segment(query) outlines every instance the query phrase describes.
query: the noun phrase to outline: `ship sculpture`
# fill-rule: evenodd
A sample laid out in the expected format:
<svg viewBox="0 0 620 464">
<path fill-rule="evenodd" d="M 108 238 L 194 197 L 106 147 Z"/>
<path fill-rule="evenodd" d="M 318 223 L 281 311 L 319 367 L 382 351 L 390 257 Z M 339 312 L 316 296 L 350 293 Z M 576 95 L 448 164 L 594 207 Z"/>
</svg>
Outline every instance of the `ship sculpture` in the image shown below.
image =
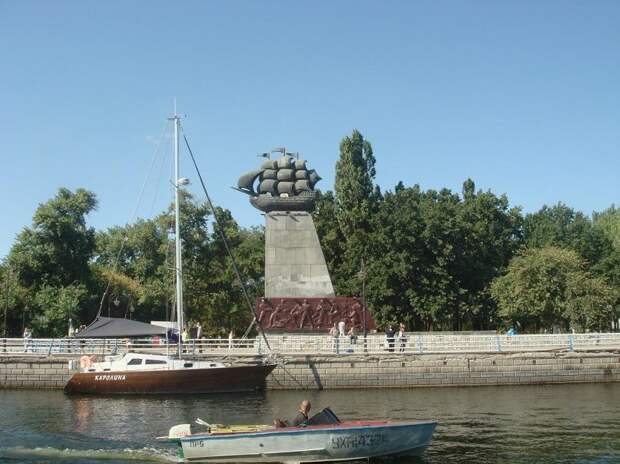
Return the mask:
<svg viewBox="0 0 620 464">
<path fill-rule="evenodd" d="M 281 211 L 301 211 L 310 212 L 314 210 L 316 194 L 314 186 L 321 178 L 314 169 L 307 169 L 307 161 L 294 156 L 282 150 L 282 156 L 276 159 L 266 159 L 261 165 L 260 169 L 248 172 L 238 179 L 237 190 L 249 195 L 251 204 L 258 209 L 264 212 Z"/>
</svg>

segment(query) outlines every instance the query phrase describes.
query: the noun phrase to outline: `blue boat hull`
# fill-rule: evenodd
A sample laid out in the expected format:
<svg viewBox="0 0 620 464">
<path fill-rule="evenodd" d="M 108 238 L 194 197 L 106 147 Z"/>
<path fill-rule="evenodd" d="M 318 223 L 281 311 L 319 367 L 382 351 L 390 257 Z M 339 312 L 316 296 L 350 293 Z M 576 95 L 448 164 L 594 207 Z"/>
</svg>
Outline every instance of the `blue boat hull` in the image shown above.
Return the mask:
<svg viewBox="0 0 620 464">
<path fill-rule="evenodd" d="M 336 425 L 278 429 L 273 429 L 252 433 L 210 434 L 193 434 L 179 439 L 185 462 L 215 462 L 230 463 L 234 462 L 273 463 L 292 462 L 301 463 L 342 461 L 389 456 L 414 456 L 422 454 L 430 442 L 437 422 L 427 421 L 415 422 L 401 422 L 345 423 Z"/>
</svg>

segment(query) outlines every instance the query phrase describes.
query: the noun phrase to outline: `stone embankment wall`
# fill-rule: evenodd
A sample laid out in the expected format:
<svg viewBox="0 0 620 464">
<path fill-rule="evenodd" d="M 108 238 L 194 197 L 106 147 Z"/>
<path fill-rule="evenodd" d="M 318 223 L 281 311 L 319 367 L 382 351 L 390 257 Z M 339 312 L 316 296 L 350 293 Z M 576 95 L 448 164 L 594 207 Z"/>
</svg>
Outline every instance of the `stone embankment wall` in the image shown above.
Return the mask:
<svg viewBox="0 0 620 464">
<path fill-rule="evenodd" d="M 417 355 L 412 354 L 371 356 L 322 356 L 290 358 L 273 372 L 267 382 L 267 389 L 310 389 L 419 387 L 530 384 L 596 382 L 620 382 L 620 352 L 534 352 L 530 353 L 506 354 L 497 353 L 487 354 L 440 354 Z"/>
<path fill-rule="evenodd" d="M 69 358 L 47 357 L 0 357 L 0 388 L 27 388 L 50 389 L 62 389 L 69 379 L 71 375 L 68 365 Z"/>
<path fill-rule="evenodd" d="M 281 358 L 281 365 L 267 378 L 267 389 L 311 389 L 421 387 L 563 383 L 598 382 L 620 382 L 620 351 L 592 352 L 553 352 L 466 354 L 407 354 L 308 356 Z M 62 389 L 72 374 L 68 367 L 69 357 L 0 357 L 0 388 L 23 388 Z M 255 362 L 254 357 L 227 357 L 230 362 Z"/>
</svg>

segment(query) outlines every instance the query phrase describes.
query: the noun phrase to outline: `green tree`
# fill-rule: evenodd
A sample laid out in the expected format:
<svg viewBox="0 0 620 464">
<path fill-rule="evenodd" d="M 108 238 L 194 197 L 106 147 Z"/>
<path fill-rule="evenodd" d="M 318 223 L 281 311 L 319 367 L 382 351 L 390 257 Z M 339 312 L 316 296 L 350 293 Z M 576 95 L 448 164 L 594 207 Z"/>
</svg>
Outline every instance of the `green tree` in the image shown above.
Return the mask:
<svg viewBox="0 0 620 464">
<path fill-rule="evenodd" d="M 146 220 L 142 219 L 122 227 L 116 226 L 97 234 L 97 253 L 91 265 L 99 283 L 97 293 L 103 315 L 133 318 L 145 321 L 156 320 L 170 320 L 172 309 L 173 266 L 174 254 L 168 235 L 168 225 L 163 220 Z"/>
<path fill-rule="evenodd" d="M 490 296 L 488 287 L 491 281 L 503 271 L 521 243 L 520 234 L 521 217 L 518 208 L 510 208 L 506 196 L 498 197 L 490 192 L 476 192 L 474 183 L 469 179 L 464 183 L 463 198 L 447 189 L 422 191 L 417 185 L 409 189 L 400 182 L 393 192 L 386 192 L 374 217 L 368 263 L 369 273 L 368 295 L 377 318 L 383 323 L 405 322 L 409 327 L 418 330 L 455 330 L 492 328 L 497 324 L 496 305 Z"/>
<path fill-rule="evenodd" d="M 612 205 L 611 207 L 599 213 L 595 212 L 593 214 L 593 222 L 595 227 L 603 232 L 603 233 L 611 242 L 615 250 L 620 250 L 620 209 Z"/>
<path fill-rule="evenodd" d="M 220 234 L 222 228 L 237 260 L 245 284 L 253 297 L 261 294 L 263 282 L 264 239 L 262 229 L 244 229 L 239 227 L 228 210 L 217 208 L 216 213 L 219 223 L 215 226 L 210 209 L 202 202 L 198 202 L 185 190 L 180 197 L 181 233 L 183 245 L 184 308 L 186 322 L 201 322 L 206 334 L 219 335 L 232 329 L 240 333 L 248 326 L 252 318 Z M 115 316 L 126 317 L 130 316 L 145 321 L 159 319 L 175 320 L 174 249 L 174 211 L 172 207 L 152 220 L 142 220 L 124 227 L 115 227 L 98 234 L 98 252 L 94 264 L 101 282 L 101 294 L 110 283 L 104 303 L 104 310 Z"/>
<path fill-rule="evenodd" d="M 0 266 L 0 314 L 2 317 L 2 325 L 0 334 L 4 335 L 5 333 L 9 336 L 18 336 L 22 325 L 22 315 L 18 311 L 20 307 L 20 302 L 24 299 L 25 293 L 25 289 L 19 285 L 17 277 L 6 260 Z"/>
<path fill-rule="evenodd" d="M 454 284 L 446 266 L 453 256 L 452 242 L 456 233 L 452 219 L 456 216 L 455 212 L 459 199 L 447 190 L 422 192 L 418 185 L 407 189 L 400 183 L 393 192 L 387 192 L 374 219 L 373 233 L 370 239 L 373 245 L 367 258 L 368 280 L 368 300 L 374 316 L 380 324 L 403 322 L 411 329 L 420 330 L 439 329 L 450 319 L 447 311 L 454 298 Z"/>
<path fill-rule="evenodd" d="M 489 291 L 490 282 L 502 273 L 513 256 L 522 245 L 522 216 L 519 208 L 511 208 L 505 195 L 497 196 L 491 192 L 475 191 L 474 181 L 468 178 L 463 185 L 462 198 L 458 209 L 457 220 L 459 231 L 454 244 L 456 256 L 450 271 L 459 286 L 453 308 L 452 326 L 454 330 L 473 329 L 488 329 L 496 326 L 496 308 Z"/>
<path fill-rule="evenodd" d="M 89 290 L 93 283 L 89 262 L 93 254 L 95 246 L 95 230 L 86 226 L 86 216 L 96 208 L 97 202 L 94 193 L 79 188 L 74 193 L 65 188 L 61 188 L 55 197 L 37 208 L 33 218 L 32 227 L 24 229 L 18 236 L 9 254 L 8 263 L 15 274 L 19 286 L 24 289 L 20 301 L 16 303 L 16 310 L 21 311 L 23 324 L 32 324 L 35 332 L 47 335 L 65 335 L 69 317 L 85 318 L 92 306 L 89 297 Z"/>
<path fill-rule="evenodd" d="M 360 268 L 361 260 L 367 253 L 370 246 L 369 238 L 371 219 L 380 196 L 380 190 L 374 186 L 375 168 L 375 160 L 371 145 L 358 130 L 354 130 L 351 136 L 343 138 L 340 144 L 340 156 L 336 166 L 335 193 L 335 211 L 341 235 L 346 241 L 339 267 L 336 273 L 336 284 L 337 292 L 341 294 L 359 294 L 359 285 L 356 276 Z"/>
<path fill-rule="evenodd" d="M 553 245 L 554 246 L 571 248 L 576 251 L 591 264 L 595 264 L 606 256 L 611 251 L 611 243 L 601 228 L 594 227 L 591 220 L 581 212 L 577 212 L 561 202 L 551 207 L 544 206 L 537 212 L 526 216 L 524 220 L 524 238 L 528 247 L 537 248 Z"/>
<path fill-rule="evenodd" d="M 506 274 L 496 279 L 491 286 L 491 294 L 498 304 L 500 315 L 508 321 L 520 324 L 524 329 L 537 331 L 558 326 L 566 330 L 573 328 L 577 330 L 596 330 L 609 327 L 613 316 L 616 297 L 614 290 L 602 279 L 594 277 L 587 271 L 586 262 L 576 251 L 551 246 L 542 248 L 528 249 L 511 260 Z"/>
<path fill-rule="evenodd" d="M 79 307 L 88 301 L 88 291 L 84 285 L 78 284 L 73 284 L 65 286 L 59 287 L 48 285 L 43 285 L 34 295 L 34 304 L 37 309 L 32 321 L 33 325 L 41 335 L 46 334 L 61 336 L 68 334 L 68 320 L 71 319 L 76 322 L 79 318 Z"/>
<path fill-rule="evenodd" d="M 328 268 L 333 280 L 339 280 L 338 272 L 342 265 L 342 260 L 344 252 L 345 240 L 336 218 L 336 204 L 334 195 L 332 191 L 323 192 L 317 191 L 316 207 L 313 213 L 313 218 L 317 232 Z"/>
<path fill-rule="evenodd" d="M 74 193 L 65 188 L 61 188 L 53 199 L 39 206 L 34 214 L 32 227 L 23 229 L 10 252 L 9 259 L 10 263 L 17 271 L 20 282 L 29 287 L 42 282 L 60 286 L 85 281 L 90 277 L 89 262 L 95 246 L 95 230 L 86 226 L 86 216 L 96 208 L 97 202 L 94 193 L 79 188 Z"/>
</svg>

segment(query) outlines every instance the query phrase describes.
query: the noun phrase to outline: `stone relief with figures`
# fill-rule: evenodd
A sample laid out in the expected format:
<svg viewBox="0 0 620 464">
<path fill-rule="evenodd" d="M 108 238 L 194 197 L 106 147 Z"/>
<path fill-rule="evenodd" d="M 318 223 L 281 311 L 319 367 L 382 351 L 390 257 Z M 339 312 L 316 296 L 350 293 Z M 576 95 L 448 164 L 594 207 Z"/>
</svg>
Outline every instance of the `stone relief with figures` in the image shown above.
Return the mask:
<svg viewBox="0 0 620 464">
<path fill-rule="evenodd" d="M 353 327 L 361 333 L 364 329 L 364 324 L 367 331 L 375 330 L 376 326 L 369 312 L 364 310 L 362 298 L 352 297 L 331 297 L 295 298 L 289 297 L 287 298 L 258 298 L 257 305 L 258 321 L 261 327 L 267 331 L 299 332 L 320 331 L 327 331 L 336 323 L 344 321 L 347 328 Z"/>
</svg>

